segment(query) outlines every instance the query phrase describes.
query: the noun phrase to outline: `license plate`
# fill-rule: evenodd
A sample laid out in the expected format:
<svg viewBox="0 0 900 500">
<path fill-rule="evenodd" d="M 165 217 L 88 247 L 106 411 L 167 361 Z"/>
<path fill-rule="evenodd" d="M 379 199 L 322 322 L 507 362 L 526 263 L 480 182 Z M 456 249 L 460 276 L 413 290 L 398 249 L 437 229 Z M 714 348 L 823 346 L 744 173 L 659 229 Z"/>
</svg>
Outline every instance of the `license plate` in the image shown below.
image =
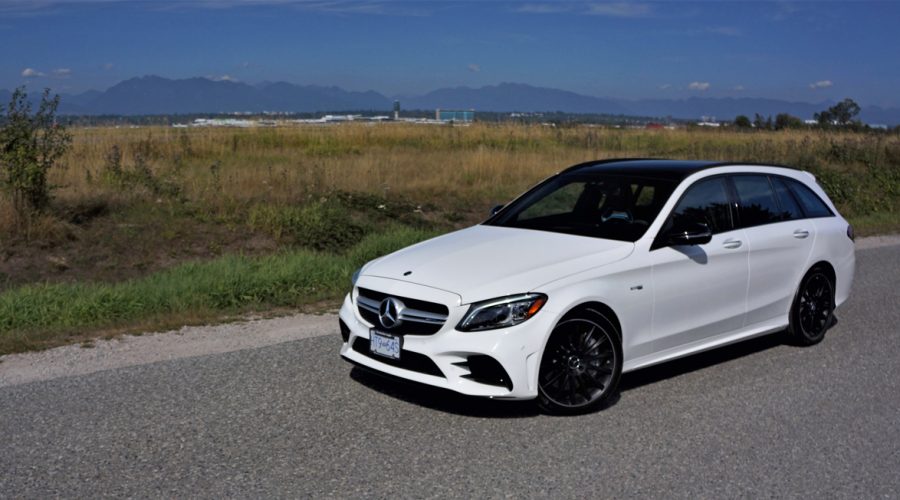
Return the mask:
<svg viewBox="0 0 900 500">
<path fill-rule="evenodd" d="M 397 336 L 392 335 L 370 330 L 370 351 L 375 354 L 393 359 L 399 360 L 401 351 L 401 338 Z"/>
</svg>

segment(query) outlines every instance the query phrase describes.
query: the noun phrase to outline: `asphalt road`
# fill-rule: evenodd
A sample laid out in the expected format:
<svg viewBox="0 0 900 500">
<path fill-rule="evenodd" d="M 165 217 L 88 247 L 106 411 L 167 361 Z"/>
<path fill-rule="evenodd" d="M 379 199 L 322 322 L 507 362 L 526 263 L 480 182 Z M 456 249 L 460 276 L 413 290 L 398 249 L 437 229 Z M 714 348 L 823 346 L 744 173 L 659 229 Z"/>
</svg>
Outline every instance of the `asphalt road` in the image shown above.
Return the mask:
<svg viewBox="0 0 900 500">
<path fill-rule="evenodd" d="M 857 279 L 851 300 L 837 312 L 839 321 L 819 347 L 801 348 L 782 345 L 775 335 L 625 376 L 619 400 L 603 412 L 564 419 L 537 414 L 530 404 L 469 399 L 388 381 L 359 371 L 338 358 L 339 336 L 307 338 L 265 347 L 133 366 L 0 388 L 0 497 L 97 496 L 179 497 L 324 497 L 465 497 L 498 496 L 719 498 L 724 497 L 900 497 L 900 251 L 900 245 L 859 251 Z"/>
</svg>

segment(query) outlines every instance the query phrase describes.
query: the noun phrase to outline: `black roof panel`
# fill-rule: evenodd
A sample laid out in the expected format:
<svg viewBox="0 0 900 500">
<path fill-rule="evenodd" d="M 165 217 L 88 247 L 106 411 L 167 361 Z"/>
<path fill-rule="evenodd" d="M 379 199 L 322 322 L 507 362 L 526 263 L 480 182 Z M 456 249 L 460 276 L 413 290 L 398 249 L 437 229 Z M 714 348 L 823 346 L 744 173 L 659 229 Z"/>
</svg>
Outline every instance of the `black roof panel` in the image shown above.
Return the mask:
<svg viewBox="0 0 900 500">
<path fill-rule="evenodd" d="M 588 162 L 573 166 L 561 172 L 562 174 L 571 173 L 594 173 L 639 175 L 649 177 L 661 178 L 679 181 L 700 170 L 713 167 L 732 164 L 727 162 L 683 160 L 647 159 L 613 159 Z"/>
</svg>

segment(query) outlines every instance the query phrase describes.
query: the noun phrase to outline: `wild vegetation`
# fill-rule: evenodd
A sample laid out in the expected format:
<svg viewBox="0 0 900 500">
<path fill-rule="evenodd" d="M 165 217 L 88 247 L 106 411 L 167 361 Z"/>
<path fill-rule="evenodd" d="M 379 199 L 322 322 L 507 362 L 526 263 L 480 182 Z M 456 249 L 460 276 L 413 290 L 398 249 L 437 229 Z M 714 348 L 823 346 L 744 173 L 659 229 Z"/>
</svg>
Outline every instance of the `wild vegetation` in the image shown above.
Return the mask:
<svg viewBox="0 0 900 500">
<path fill-rule="evenodd" d="M 629 130 L 585 126 L 551 127 L 537 125 L 477 124 L 467 127 L 394 124 L 345 124 L 341 125 L 246 129 L 206 128 L 71 128 L 72 144 L 47 176 L 50 199 L 42 216 L 33 219 L 26 230 L 16 224 L 13 200 L 5 193 L 0 208 L 0 353 L 38 348 L 88 336 L 203 321 L 255 311 L 336 304 L 349 285 L 349 275 L 362 261 L 432 235 L 480 221 L 492 205 L 504 202 L 555 171 L 581 161 L 614 157 L 671 157 L 787 164 L 813 172 L 860 234 L 900 230 L 900 136 L 832 130 Z"/>
</svg>

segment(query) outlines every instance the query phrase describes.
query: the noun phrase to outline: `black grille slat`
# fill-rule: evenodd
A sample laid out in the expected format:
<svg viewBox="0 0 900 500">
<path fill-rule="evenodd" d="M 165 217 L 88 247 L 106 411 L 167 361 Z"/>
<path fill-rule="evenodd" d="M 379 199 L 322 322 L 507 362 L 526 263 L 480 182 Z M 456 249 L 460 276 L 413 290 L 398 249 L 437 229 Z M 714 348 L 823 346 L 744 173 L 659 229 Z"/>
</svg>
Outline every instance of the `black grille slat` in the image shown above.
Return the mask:
<svg viewBox="0 0 900 500">
<path fill-rule="evenodd" d="M 360 354 L 383 363 L 403 369 L 439 377 L 445 378 L 445 376 L 434 362 L 428 357 L 422 354 L 405 350 L 401 350 L 401 355 L 399 360 L 383 357 L 370 352 L 370 344 L 369 340 L 361 337 L 357 337 L 352 346 L 353 350 Z"/>
<path fill-rule="evenodd" d="M 376 327 L 392 334 L 401 335 L 432 335 L 438 332 L 444 326 L 442 324 L 405 321 L 398 326 L 390 329 L 384 329 L 379 321 L 378 314 L 357 304 L 357 308 L 361 317 L 366 321 Z M 449 308 L 445 305 L 402 296 L 392 295 L 360 287 L 357 292 L 361 296 L 379 303 L 387 297 L 393 297 L 402 301 L 404 305 L 410 308 L 446 316 L 449 316 Z"/>
<path fill-rule="evenodd" d="M 388 297 L 394 297 L 401 300 L 407 306 L 411 308 L 444 315 L 449 315 L 449 308 L 445 305 L 396 295 L 392 295 L 360 287 L 358 288 L 359 294 L 363 296 L 379 302 Z"/>
</svg>

